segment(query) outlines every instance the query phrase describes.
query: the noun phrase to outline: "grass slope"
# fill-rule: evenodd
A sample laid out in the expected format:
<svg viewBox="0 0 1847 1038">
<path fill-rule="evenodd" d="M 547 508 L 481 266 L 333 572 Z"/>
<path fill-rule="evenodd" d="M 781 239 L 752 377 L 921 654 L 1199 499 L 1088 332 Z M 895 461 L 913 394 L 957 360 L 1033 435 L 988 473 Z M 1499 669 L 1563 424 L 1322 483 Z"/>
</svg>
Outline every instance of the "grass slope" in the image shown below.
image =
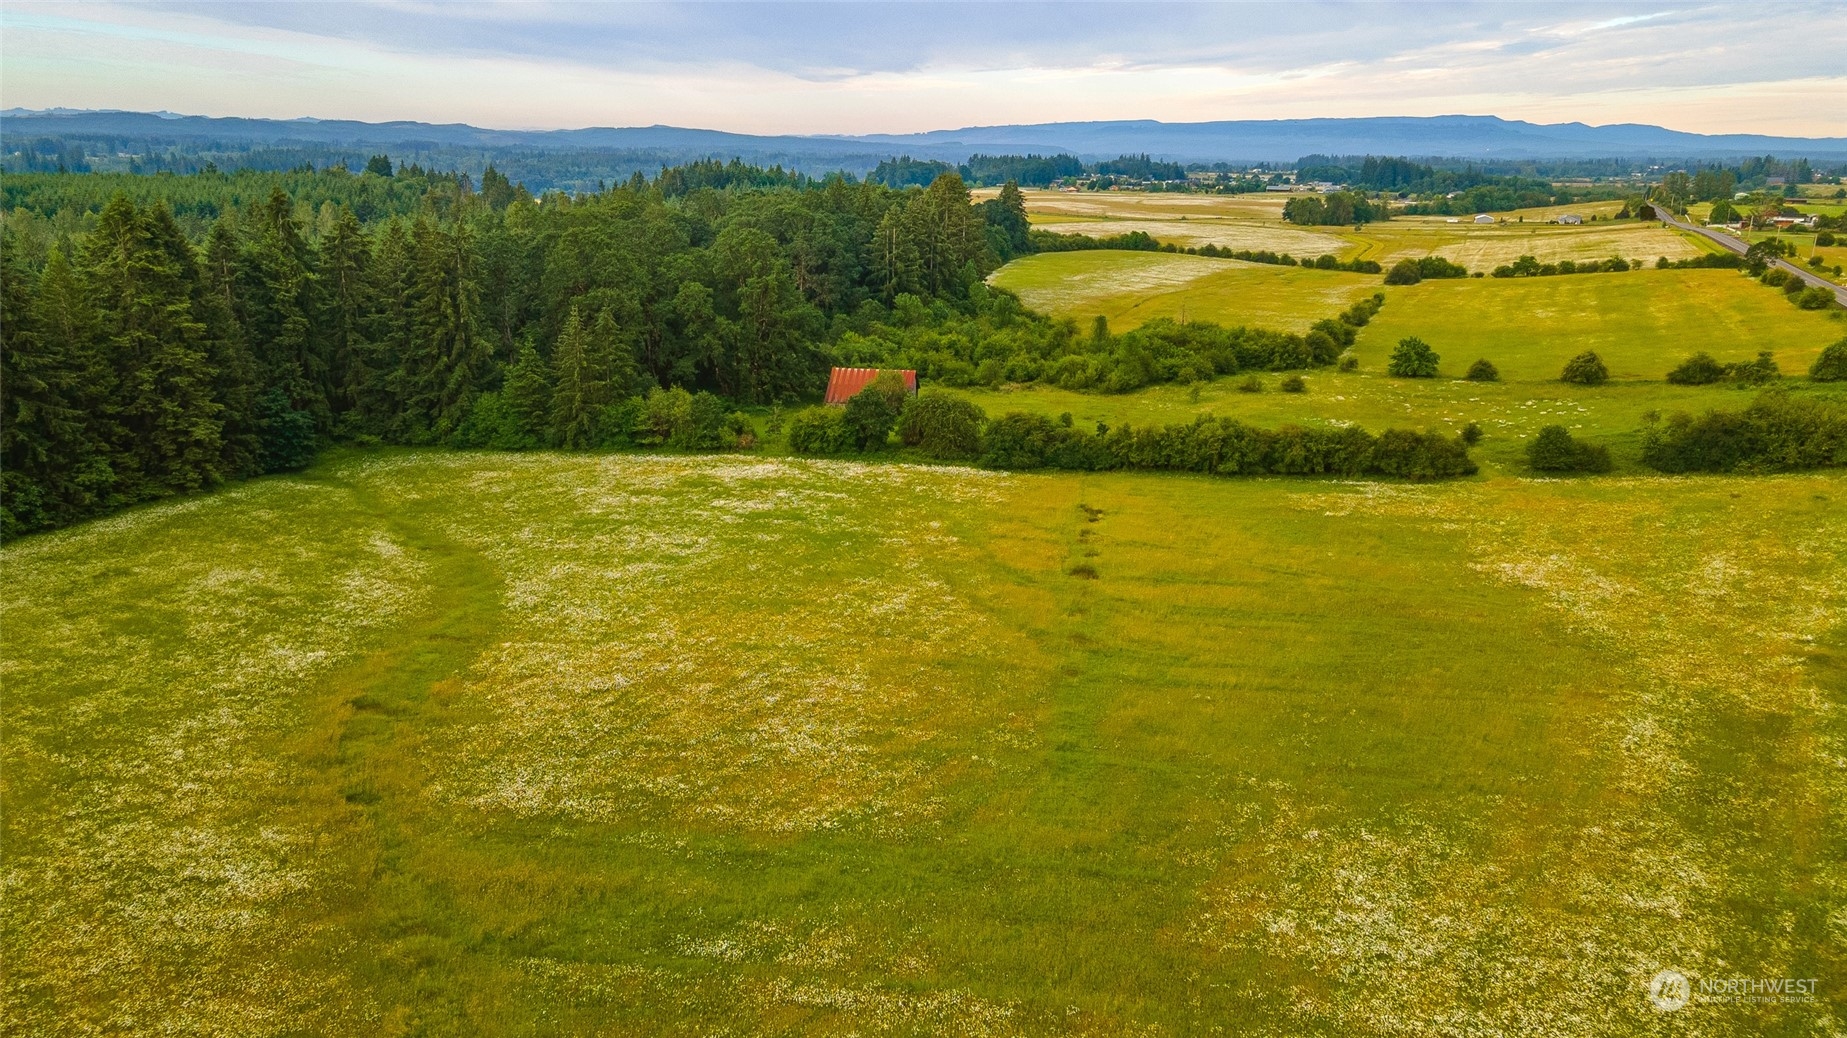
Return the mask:
<svg viewBox="0 0 1847 1038">
<path fill-rule="evenodd" d="M 1843 1012 L 1842 991 L 1824 981 L 1818 1005 L 1693 1005 L 1668 1019 L 1643 997 L 1650 975 L 1839 977 L 1847 874 L 1841 769 L 1847 483 L 1836 477 L 1475 482 L 1428 486 L 1144 476 L 1025 476 L 818 461 L 401 453 L 357 456 L 6 547 L 5 1025 L 8 1032 L 479 1033 L 1121 1034 L 1809 1034 Z"/>
</svg>

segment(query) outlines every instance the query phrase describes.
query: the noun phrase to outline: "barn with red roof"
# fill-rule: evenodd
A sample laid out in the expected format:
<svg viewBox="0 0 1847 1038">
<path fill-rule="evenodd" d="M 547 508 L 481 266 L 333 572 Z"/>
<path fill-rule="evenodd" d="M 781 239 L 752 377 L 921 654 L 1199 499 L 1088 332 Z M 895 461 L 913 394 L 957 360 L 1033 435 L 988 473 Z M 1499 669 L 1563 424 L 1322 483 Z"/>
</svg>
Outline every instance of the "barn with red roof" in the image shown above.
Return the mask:
<svg viewBox="0 0 1847 1038">
<path fill-rule="evenodd" d="M 843 405 L 873 381 L 885 369 L 869 368 L 852 368 L 834 367 L 831 371 L 824 403 L 831 405 Z M 914 396 L 918 393 L 918 380 L 915 370 L 898 370 L 908 393 Z"/>
</svg>

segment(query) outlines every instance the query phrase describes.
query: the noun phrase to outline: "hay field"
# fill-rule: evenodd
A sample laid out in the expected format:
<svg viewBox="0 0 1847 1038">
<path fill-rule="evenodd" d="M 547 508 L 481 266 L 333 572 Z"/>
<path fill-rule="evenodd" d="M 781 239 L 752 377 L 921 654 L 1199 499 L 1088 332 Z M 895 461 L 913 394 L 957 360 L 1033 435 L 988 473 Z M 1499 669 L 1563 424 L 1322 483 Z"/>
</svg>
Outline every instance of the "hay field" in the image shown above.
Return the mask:
<svg viewBox="0 0 1847 1038">
<path fill-rule="evenodd" d="M 1246 325 L 1300 331 L 1378 290 L 1379 277 L 1175 254 L 1098 250 L 1034 255 L 1014 261 L 990 277 L 991 283 L 1018 293 L 1027 306 L 1052 315 L 1086 322 L 1099 315 L 1106 316 L 1113 331 L 1124 331 L 1159 317 L 1181 320 L 1208 320 L 1229 326 Z"/>
<path fill-rule="evenodd" d="M 1434 486 L 1120 475 L 1035 475 L 751 459 L 389 452 L 336 458 L 312 469 L 6 546 L 5 1027 L 10 1033 L 1055 1035 L 1060 1034 L 1620 1035 L 1670 1033 L 1644 996 L 1651 975 L 1840 977 L 1847 874 L 1842 837 L 1847 522 L 1840 477 L 1474 481 Z M 1826 981 L 1809 1005 L 1693 1003 L 1670 1020 L 1676 1036 L 1823 1034 L 1847 1007 Z"/>
<path fill-rule="evenodd" d="M 1264 249 L 1310 257 L 1331 253 L 1343 259 L 1372 259 L 1388 265 L 1398 259 L 1435 254 L 1483 272 L 1531 254 L 1543 262 L 1601 259 L 1614 255 L 1651 262 L 1662 255 L 1675 260 L 1699 255 L 1706 249 L 1698 242 L 1656 222 L 1598 221 L 1572 227 L 1550 222 L 1563 213 L 1610 216 L 1622 207 L 1619 201 L 1520 210 L 1495 216 L 1507 224 L 1474 225 L 1469 217 L 1402 216 L 1355 231 L 1352 227 L 1296 227 L 1283 222 L 1281 213 L 1288 196 L 1223 196 L 1152 193 L 1027 191 L 1024 196 L 1035 229 L 1102 236 L 1140 230 L 1164 242 L 1187 246 L 1214 244 L 1229 248 Z"/>
</svg>

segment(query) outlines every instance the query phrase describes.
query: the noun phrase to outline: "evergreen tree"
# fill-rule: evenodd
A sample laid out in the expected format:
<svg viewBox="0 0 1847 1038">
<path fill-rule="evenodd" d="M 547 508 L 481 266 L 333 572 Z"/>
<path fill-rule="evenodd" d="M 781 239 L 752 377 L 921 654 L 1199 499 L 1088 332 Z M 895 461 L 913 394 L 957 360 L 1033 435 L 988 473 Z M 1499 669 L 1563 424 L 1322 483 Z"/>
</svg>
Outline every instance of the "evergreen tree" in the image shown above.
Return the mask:
<svg viewBox="0 0 1847 1038">
<path fill-rule="evenodd" d="M 190 255 L 164 205 L 158 203 L 148 214 L 139 213 L 125 197 L 118 196 L 103 211 L 83 253 L 88 292 L 99 319 L 99 339 L 114 373 L 114 394 L 104 407 L 119 425 L 120 439 L 110 445 L 120 488 L 131 501 L 214 484 L 220 476 L 220 406 L 212 400 L 203 325 L 192 311 L 197 270 L 179 258 Z"/>
<path fill-rule="evenodd" d="M 370 242 L 352 211 L 341 205 L 336 211 L 333 226 L 321 245 L 320 274 L 324 304 L 323 319 L 330 368 L 338 375 L 332 389 L 330 404 L 336 414 L 354 410 L 357 398 L 373 375 L 367 368 L 368 339 L 373 321 Z"/>
<path fill-rule="evenodd" d="M 222 470 L 227 477 L 249 476 L 262 471 L 261 431 L 256 410 L 259 376 L 244 330 L 237 318 L 237 281 L 240 246 L 229 218 L 217 221 L 208 235 L 202 257 L 200 282 L 195 297 L 195 310 L 206 330 L 206 346 L 212 373 L 212 397 L 221 407 Z"/>
<path fill-rule="evenodd" d="M 477 335 L 478 289 L 474 276 L 471 241 L 464 225 L 448 233 L 420 219 L 411 231 L 414 277 L 410 299 L 411 339 L 404 359 L 404 403 L 414 439 L 427 441 L 445 438 L 461 421 L 486 372 L 489 355 Z"/>
<path fill-rule="evenodd" d="M 501 394 L 520 446 L 536 447 L 545 445 L 550 439 L 553 398 L 553 388 L 550 367 L 529 337 L 523 342 L 514 362 L 508 369 Z"/>
<path fill-rule="evenodd" d="M 0 536 L 9 536 L 67 521 L 87 511 L 93 496 L 80 481 L 90 445 L 83 409 L 83 346 L 70 335 L 43 326 L 33 294 L 31 280 L 18 262 L 16 243 L 11 234 L 0 230 L 0 380 Z M 69 267 L 54 249 L 60 279 L 69 281 Z"/>
<path fill-rule="evenodd" d="M 554 387 L 552 410 L 552 439 L 566 449 L 580 449 L 594 445 L 596 415 L 611 399 L 605 366 L 600 361 L 593 337 L 585 327 L 578 308 L 572 307 L 553 353 Z"/>
</svg>

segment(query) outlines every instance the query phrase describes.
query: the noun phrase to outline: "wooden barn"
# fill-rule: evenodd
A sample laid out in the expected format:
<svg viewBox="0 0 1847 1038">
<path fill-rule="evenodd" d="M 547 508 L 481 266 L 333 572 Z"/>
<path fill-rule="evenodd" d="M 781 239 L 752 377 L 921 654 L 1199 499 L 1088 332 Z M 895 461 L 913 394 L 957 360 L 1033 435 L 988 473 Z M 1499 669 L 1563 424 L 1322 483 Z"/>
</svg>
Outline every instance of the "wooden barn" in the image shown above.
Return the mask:
<svg viewBox="0 0 1847 1038">
<path fill-rule="evenodd" d="M 868 368 L 850 368 L 834 367 L 831 371 L 824 402 L 829 405 L 842 405 L 872 382 L 884 369 Z M 902 377 L 908 394 L 914 396 L 918 393 L 918 379 L 915 370 L 898 370 L 898 374 Z"/>
</svg>

